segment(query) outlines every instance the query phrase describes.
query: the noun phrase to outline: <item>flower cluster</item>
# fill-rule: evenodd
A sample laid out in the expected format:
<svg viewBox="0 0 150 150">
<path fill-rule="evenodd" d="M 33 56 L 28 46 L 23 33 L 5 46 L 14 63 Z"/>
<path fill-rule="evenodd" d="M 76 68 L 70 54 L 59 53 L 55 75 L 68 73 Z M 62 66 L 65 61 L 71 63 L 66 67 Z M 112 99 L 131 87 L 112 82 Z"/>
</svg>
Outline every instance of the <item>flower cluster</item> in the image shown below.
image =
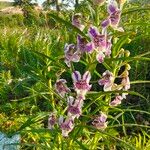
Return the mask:
<svg viewBox="0 0 150 150">
<path fill-rule="evenodd" d="M 106 123 L 107 117 L 107 115 L 102 112 L 101 113 L 101 114 L 95 118 L 93 122 L 92 123 L 95 128 L 104 130 L 107 126 L 107 121 Z"/>
<path fill-rule="evenodd" d="M 101 24 L 101 32 L 99 32 L 99 28 L 92 26 L 89 27 L 87 33 L 88 38 L 82 36 L 78 34 L 77 36 L 77 40 L 76 44 L 66 44 L 64 49 L 65 57 L 65 62 L 68 67 L 72 67 L 72 62 L 79 62 L 81 57 L 83 53 L 88 53 L 94 61 L 96 60 L 100 63 L 103 63 L 105 57 L 111 57 L 112 45 L 111 38 L 106 30 L 109 26 L 118 31 L 123 31 L 123 28 L 119 26 L 120 19 L 121 13 L 121 8 L 119 8 L 117 2 L 114 0 L 108 0 L 107 11 L 109 15 Z M 49 118 L 48 123 L 49 129 L 53 129 L 54 125 L 58 123 L 64 137 L 67 137 L 73 129 L 75 125 L 75 119 L 78 119 L 82 113 L 82 109 L 87 92 L 91 89 L 92 85 L 90 85 L 91 73 L 87 70 L 82 76 L 79 71 L 73 71 L 72 76 L 73 84 L 73 88 L 76 96 L 72 96 L 70 88 L 68 88 L 66 79 L 58 79 L 55 84 L 55 90 L 62 98 L 66 99 L 67 107 L 66 106 L 65 117 L 60 115 L 59 119 L 56 119 L 56 115 L 52 113 Z M 113 91 L 120 90 L 127 91 L 130 87 L 129 72 L 130 68 L 128 64 L 125 65 L 128 66 L 122 74 L 118 76 L 118 71 L 111 69 L 113 71 L 107 70 L 102 74 L 102 78 L 98 82 L 101 87 L 102 85 L 104 91 Z M 103 130 L 107 127 L 107 110 L 104 112 L 101 111 L 99 115 L 93 120 L 92 124 L 95 128 Z M 82 22 L 82 16 L 79 12 L 72 17 L 72 25 L 82 31 L 86 29 Z M 120 95 L 118 91 L 115 96 L 113 100 L 109 100 L 109 106 L 111 107 L 119 105 L 123 99 L 125 99 L 127 94 L 126 92 L 121 94 Z M 98 5 L 104 4 L 105 0 L 95 0 L 92 4 L 98 3 Z M 116 78 L 121 78 L 122 80 L 120 84 L 116 84 L 115 81 Z M 93 53 L 95 55 L 90 55 Z M 96 55 L 96 59 L 95 58 Z"/>
<path fill-rule="evenodd" d="M 115 81 L 115 77 L 112 72 L 111 72 L 107 70 L 103 73 L 102 78 L 98 81 L 99 85 L 103 85 L 104 86 L 103 89 L 104 91 L 108 91 L 121 90 L 126 91 L 130 89 L 130 85 L 129 74 L 128 70 L 131 68 L 126 68 L 126 69 L 120 76 L 122 79 L 121 83 L 122 84 L 118 85 L 113 81 Z M 112 106 L 116 106 L 122 103 L 120 102 L 124 99 L 126 99 L 126 95 L 128 95 L 128 93 L 122 93 L 122 95 L 116 94 L 116 95 L 113 101 L 111 101 L 109 105 Z"/>
<path fill-rule="evenodd" d="M 66 83 L 67 83 L 65 79 L 59 79 L 55 84 L 55 88 L 57 92 L 61 97 L 66 98 L 67 98 L 67 115 L 65 119 L 64 118 L 63 116 L 60 117 L 58 123 L 62 131 L 62 135 L 65 137 L 67 137 L 69 133 L 73 130 L 74 126 L 74 122 L 75 118 L 79 118 L 82 113 L 82 107 L 84 102 L 83 102 L 85 98 L 86 93 L 91 89 L 91 85 L 89 84 L 91 77 L 91 75 L 89 71 L 87 71 L 83 74 L 82 78 L 79 71 L 75 71 L 72 73 L 73 85 L 74 89 L 76 93 L 76 98 L 72 97 L 73 96 L 68 96 L 71 90 L 67 87 Z M 48 121 L 48 125 L 49 129 L 53 129 L 53 128 L 57 121 L 55 115 L 52 113 L 49 117 Z"/>
<path fill-rule="evenodd" d="M 100 63 L 102 63 L 103 62 L 105 57 L 110 57 L 111 53 L 111 49 L 112 45 L 111 40 L 111 36 L 110 38 L 107 32 L 107 27 L 110 26 L 114 29 L 122 32 L 124 28 L 120 27 L 119 26 L 120 19 L 121 13 L 121 9 L 118 8 L 117 2 L 113 0 L 109 0 L 108 3 L 108 10 L 109 16 L 102 22 L 101 27 L 102 28 L 101 33 L 99 32 L 98 28 L 94 26 L 90 26 L 88 30 L 88 36 L 89 36 L 91 41 L 89 41 L 84 37 L 80 36 L 82 35 L 77 35 L 77 43 L 76 45 L 72 44 L 66 45 L 65 48 L 65 61 L 68 67 L 69 66 L 70 68 L 70 62 L 78 62 L 80 59 L 82 53 L 86 52 L 90 54 L 91 53 L 96 52 L 96 60 Z M 85 27 L 81 22 L 82 15 L 78 13 L 72 17 L 72 25 L 73 25 L 82 31 L 84 28 Z M 94 3 L 102 4 L 106 1 L 102 0 L 104 1 L 95 1 Z"/>
</svg>

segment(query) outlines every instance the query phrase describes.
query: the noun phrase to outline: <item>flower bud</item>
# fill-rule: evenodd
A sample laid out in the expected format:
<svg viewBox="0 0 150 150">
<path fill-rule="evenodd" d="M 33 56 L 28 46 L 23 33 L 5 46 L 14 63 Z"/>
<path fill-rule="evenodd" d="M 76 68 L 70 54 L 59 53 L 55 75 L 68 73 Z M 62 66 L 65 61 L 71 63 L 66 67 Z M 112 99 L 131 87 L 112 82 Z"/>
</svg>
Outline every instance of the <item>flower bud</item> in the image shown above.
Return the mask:
<svg viewBox="0 0 150 150">
<path fill-rule="evenodd" d="M 126 64 L 125 68 L 126 66 L 126 70 L 130 70 L 131 68 L 132 67 L 128 64 Z"/>
<path fill-rule="evenodd" d="M 130 51 L 126 50 L 125 49 L 124 55 L 125 53 L 125 57 L 129 57 L 130 55 Z"/>
<path fill-rule="evenodd" d="M 103 5 L 106 0 L 93 0 L 93 4 L 96 5 Z"/>
</svg>

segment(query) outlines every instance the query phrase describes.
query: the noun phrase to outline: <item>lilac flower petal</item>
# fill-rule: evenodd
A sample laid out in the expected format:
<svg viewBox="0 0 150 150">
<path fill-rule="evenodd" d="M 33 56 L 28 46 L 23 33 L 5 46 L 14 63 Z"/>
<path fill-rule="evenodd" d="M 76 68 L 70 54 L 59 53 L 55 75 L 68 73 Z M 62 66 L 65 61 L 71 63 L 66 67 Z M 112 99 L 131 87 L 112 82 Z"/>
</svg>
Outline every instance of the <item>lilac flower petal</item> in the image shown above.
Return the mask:
<svg viewBox="0 0 150 150">
<path fill-rule="evenodd" d="M 80 80 L 81 80 L 81 75 L 79 71 L 74 71 L 73 75 L 72 73 L 72 78 L 74 82 L 76 82 Z"/>
<path fill-rule="evenodd" d="M 66 83 L 66 80 L 62 79 L 58 79 L 60 80 L 57 80 L 55 84 L 55 88 L 58 93 L 61 97 L 64 97 L 66 93 L 69 93 L 70 91 L 70 90 L 65 83 Z"/>
<path fill-rule="evenodd" d="M 121 13 L 120 11 L 121 10 L 117 11 L 110 15 L 110 25 L 113 27 L 117 27 L 120 21 L 120 17 Z"/>
<path fill-rule="evenodd" d="M 116 1 L 114 0 L 110 0 L 108 4 L 108 13 L 111 14 L 117 11 L 118 9 L 118 5 Z"/>
<path fill-rule="evenodd" d="M 100 34 L 97 28 L 98 27 L 92 26 L 94 27 L 90 27 L 88 31 L 90 37 L 93 38 L 99 35 Z"/>
<path fill-rule="evenodd" d="M 81 24 L 81 19 L 82 15 L 79 13 L 78 13 L 73 16 L 72 17 L 72 25 L 73 25 L 78 28 L 82 31 L 84 30 L 85 26 Z"/>
<path fill-rule="evenodd" d="M 51 114 L 50 115 L 48 119 L 48 127 L 50 130 L 53 129 L 53 128 L 56 123 L 56 118 L 54 114 L 53 113 Z"/>
<path fill-rule="evenodd" d="M 107 41 L 106 47 L 105 56 L 106 56 L 110 57 L 112 44 L 111 41 L 111 39 Z"/>
<path fill-rule="evenodd" d="M 60 128 L 61 126 L 62 134 L 64 137 L 67 137 L 69 133 L 73 130 L 74 126 L 74 122 L 72 118 L 67 118 L 62 124 L 61 122 Z"/>
<path fill-rule="evenodd" d="M 108 84 L 105 84 L 103 90 L 106 91 L 111 91 L 112 89 L 112 85 L 114 84 L 110 83 L 106 83 Z"/>
<path fill-rule="evenodd" d="M 101 23 L 102 27 L 103 28 L 104 28 L 108 27 L 110 23 L 110 19 L 109 18 L 105 20 Z"/>
<path fill-rule="evenodd" d="M 99 63 L 103 63 L 105 56 L 103 53 L 103 52 L 100 51 L 96 56 L 96 58 Z"/>
<path fill-rule="evenodd" d="M 113 5 L 111 3 L 108 7 L 108 12 L 111 14 L 117 11 L 117 8 Z"/>
<path fill-rule="evenodd" d="M 94 43 L 92 42 L 88 42 L 90 43 L 87 43 L 85 47 L 85 51 L 89 53 L 92 53 L 94 49 Z"/>
<path fill-rule="evenodd" d="M 74 97 L 70 96 L 67 98 L 68 105 L 73 105 L 74 99 Z"/>
<path fill-rule="evenodd" d="M 63 115 L 62 117 L 61 115 L 58 120 L 58 124 L 61 125 L 63 123 L 64 119 Z"/>
<path fill-rule="evenodd" d="M 79 62 L 80 61 L 80 57 L 78 53 L 75 53 L 72 57 L 72 61 L 75 62 Z"/>
<path fill-rule="evenodd" d="M 116 96 L 114 100 L 110 102 L 110 106 L 116 106 L 120 104 L 121 104 L 121 102 L 123 98 L 124 97 L 117 95 L 119 96 Z"/>
<path fill-rule="evenodd" d="M 86 82 L 86 83 L 90 83 L 89 82 L 91 78 L 91 75 L 89 71 L 86 71 L 83 76 L 83 80 L 87 81 Z"/>
<path fill-rule="evenodd" d="M 92 123 L 93 124 L 95 128 L 103 130 L 107 127 L 106 118 L 107 120 L 107 115 L 106 115 L 103 113 L 101 113 L 100 116 L 96 117 Z"/>
<path fill-rule="evenodd" d="M 107 118 L 107 115 L 103 113 L 101 113 L 100 120 L 100 122 L 104 122 L 102 123 L 106 122 Z"/>
</svg>

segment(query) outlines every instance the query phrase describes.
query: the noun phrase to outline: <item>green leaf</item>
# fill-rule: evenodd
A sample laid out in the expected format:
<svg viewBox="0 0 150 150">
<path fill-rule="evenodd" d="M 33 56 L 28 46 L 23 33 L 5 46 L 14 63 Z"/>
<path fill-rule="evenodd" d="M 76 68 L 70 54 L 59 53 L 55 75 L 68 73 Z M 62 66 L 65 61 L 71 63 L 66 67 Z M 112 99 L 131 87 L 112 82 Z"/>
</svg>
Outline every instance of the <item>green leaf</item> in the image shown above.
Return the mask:
<svg viewBox="0 0 150 150">
<path fill-rule="evenodd" d="M 145 83 L 150 83 L 150 81 L 138 80 L 136 81 L 131 81 L 130 84 L 140 84 L 142 83 L 147 84 Z"/>
<path fill-rule="evenodd" d="M 120 37 L 118 41 L 116 41 L 118 42 L 114 44 L 112 48 L 112 56 L 115 57 L 123 45 L 128 42 L 129 38 L 128 40 L 128 35 L 123 35 L 125 36 Z"/>
<path fill-rule="evenodd" d="M 58 16 L 57 16 L 53 14 L 49 14 L 51 17 L 60 23 L 61 23 L 70 28 L 73 29 L 73 30 L 81 35 L 86 38 L 89 39 L 89 37 L 88 37 L 80 30 L 76 27 L 71 24 L 71 23 L 66 21 Z"/>
<path fill-rule="evenodd" d="M 103 92 L 105 91 L 101 92 L 103 91 L 97 92 L 91 92 L 93 91 L 89 92 L 88 91 L 87 95 L 92 97 L 93 96 L 99 97 L 100 96 L 104 95 L 113 94 L 120 93 L 118 94 L 127 93 L 133 95 L 138 96 L 146 100 L 147 100 L 144 96 L 137 92 L 133 91 L 107 91 Z"/>
<path fill-rule="evenodd" d="M 139 11 L 137 12 L 142 11 L 149 11 L 150 9 L 150 7 L 142 7 L 144 8 L 140 7 L 133 7 L 135 8 L 131 8 L 123 11 L 125 12 L 122 13 L 122 16 L 127 14 L 131 15 L 129 14 L 132 13 Z"/>
<path fill-rule="evenodd" d="M 118 61 L 122 60 L 127 62 L 136 61 L 150 61 L 150 58 L 144 57 L 139 57 L 135 56 L 137 57 L 129 57 L 115 58 L 105 58 L 105 61 Z"/>
</svg>

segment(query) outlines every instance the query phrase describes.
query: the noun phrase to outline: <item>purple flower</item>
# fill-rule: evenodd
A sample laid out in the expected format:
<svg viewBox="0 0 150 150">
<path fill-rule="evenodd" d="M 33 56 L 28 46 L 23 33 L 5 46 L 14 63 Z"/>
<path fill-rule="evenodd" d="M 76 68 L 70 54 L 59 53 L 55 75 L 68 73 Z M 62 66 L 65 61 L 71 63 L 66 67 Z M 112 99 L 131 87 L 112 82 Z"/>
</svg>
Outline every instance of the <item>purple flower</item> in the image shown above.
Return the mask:
<svg viewBox="0 0 150 150">
<path fill-rule="evenodd" d="M 71 95 L 68 99 L 69 103 L 68 110 L 68 115 L 69 117 L 73 117 L 73 120 L 76 116 L 78 119 L 81 114 L 82 112 L 83 101 L 83 97 L 79 96 L 75 101 L 74 99 Z"/>
<path fill-rule="evenodd" d="M 107 28 L 108 27 L 110 23 L 110 19 L 108 18 L 104 20 L 101 24 L 102 28 Z"/>
<path fill-rule="evenodd" d="M 107 9 L 109 14 L 112 14 L 119 10 L 118 7 L 118 5 L 116 1 L 114 0 L 109 0 L 108 4 L 108 8 Z"/>
<path fill-rule="evenodd" d="M 89 71 L 86 71 L 81 79 L 81 75 L 80 72 L 76 71 L 74 71 L 73 75 L 72 73 L 72 77 L 74 84 L 74 88 L 77 93 L 77 95 L 82 95 L 84 97 L 89 90 L 91 89 L 91 85 L 89 85 L 89 82 L 91 78 L 91 75 Z"/>
<path fill-rule="evenodd" d="M 110 57 L 112 44 L 111 42 L 111 38 L 107 41 L 106 46 L 105 56 L 106 56 Z"/>
<path fill-rule="evenodd" d="M 61 97 L 64 97 L 66 93 L 70 92 L 70 90 L 67 86 L 66 84 L 66 80 L 64 79 L 61 79 L 57 80 L 55 84 L 55 88 L 58 93 Z"/>
<path fill-rule="evenodd" d="M 102 77 L 103 78 L 98 81 L 99 85 L 104 85 L 104 91 L 111 91 L 112 89 L 113 84 L 114 80 L 114 76 L 113 75 L 110 71 L 106 70 L 103 74 Z"/>
<path fill-rule="evenodd" d="M 107 121 L 106 123 L 107 117 L 107 115 L 103 113 L 101 113 L 100 116 L 97 116 L 92 123 L 95 128 L 103 130 L 107 127 Z"/>
<path fill-rule="evenodd" d="M 62 135 L 65 137 L 68 137 L 68 134 L 73 130 L 74 126 L 74 120 L 73 119 L 68 117 L 69 118 L 66 118 L 65 122 L 63 117 L 60 117 L 59 120 L 59 124 L 62 131 Z"/>
<path fill-rule="evenodd" d="M 119 27 L 119 25 L 121 13 L 120 8 L 119 10 L 118 5 L 116 1 L 114 1 L 110 0 L 108 4 L 108 11 L 109 15 L 110 25 L 112 28 L 121 32 L 123 32 L 124 31 L 122 27 Z"/>
<path fill-rule="evenodd" d="M 56 117 L 54 113 L 51 113 L 48 119 L 48 127 L 51 131 L 53 129 L 54 125 L 55 125 L 57 120 L 56 121 Z"/>
<path fill-rule="evenodd" d="M 74 62 L 79 62 L 80 58 L 80 53 L 77 49 L 77 47 L 73 44 L 66 44 L 64 50 L 65 48 L 65 63 L 66 63 L 68 67 L 70 67 L 70 63 L 71 61 Z"/>
<path fill-rule="evenodd" d="M 79 35 L 77 37 L 77 48 L 82 52 L 86 52 L 91 53 L 92 52 L 94 48 L 94 44 L 91 42 L 87 42 L 86 38 L 84 38 Z"/>
<path fill-rule="evenodd" d="M 102 63 L 104 60 L 105 56 L 103 52 L 101 50 L 96 56 L 97 61 L 100 63 Z"/>
<path fill-rule="evenodd" d="M 119 10 L 110 15 L 110 25 L 113 27 L 118 27 L 120 21 L 121 11 Z"/>
<path fill-rule="evenodd" d="M 110 102 L 110 106 L 116 106 L 120 104 L 121 104 L 121 102 L 123 98 L 122 96 L 118 95 L 117 95 L 114 100 Z"/>
<path fill-rule="evenodd" d="M 106 43 L 106 35 L 100 34 L 97 28 L 93 26 L 94 27 L 90 27 L 88 31 L 88 33 L 90 37 L 94 44 L 95 48 L 99 48 L 97 49 L 103 51 L 103 48 L 105 51 Z"/>
<path fill-rule="evenodd" d="M 72 16 L 72 25 L 73 25 L 78 28 L 82 31 L 84 29 L 84 25 L 81 24 L 81 18 L 83 16 L 79 13 L 78 13 Z"/>
</svg>

